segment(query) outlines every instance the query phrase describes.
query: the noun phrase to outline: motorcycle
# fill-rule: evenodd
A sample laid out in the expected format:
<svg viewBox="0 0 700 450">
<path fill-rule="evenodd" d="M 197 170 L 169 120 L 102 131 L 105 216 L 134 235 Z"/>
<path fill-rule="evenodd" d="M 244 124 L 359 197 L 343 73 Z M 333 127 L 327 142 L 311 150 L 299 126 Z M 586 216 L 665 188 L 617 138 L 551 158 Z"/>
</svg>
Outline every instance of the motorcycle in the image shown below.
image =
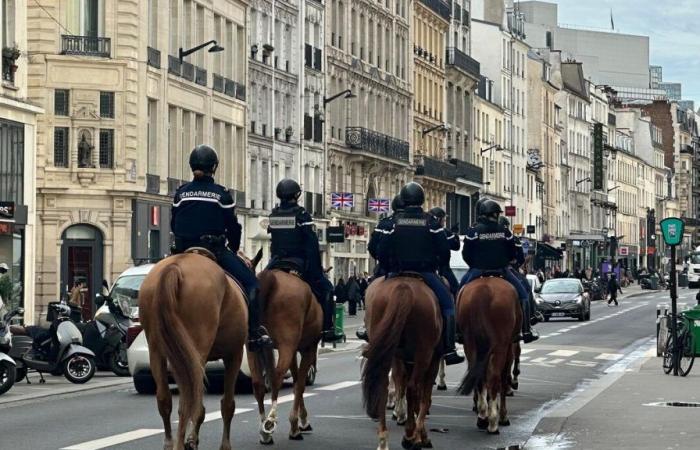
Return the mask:
<svg viewBox="0 0 700 450">
<path fill-rule="evenodd" d="M 95 302 L 98 308 L 92 321 L 78 325 L 83 337 L 84 345 L 96 355 L 98 368 L 111 370 L 116 376 L 129 376 L 126 341 L 127 331 L 134 323 L 131 316 L 131 307 L 128 301 L 124 300 L 116 302 L 110 297 L 97 294 Z"/>
<path fill-rule="evenodd" d="M 94 376 L 96 368 L 95 355 L 92 351 L 82 345 L 82 336 L 79 330 L 69 317 L 71 309 L 65 303 L 49 304 L 49 317 L 52 322 L 48 330 L 37 326 L 19 327 L 13 327 L 12 348 L 9 355 L 16 360 L 18 370 L 36 370 L 40 376 L 40 384 L 45 383 L 43 372 L 58 376 L 62 375 L 69 381 L 76 384 L 82 384 L 87 382 Z"/>
<path fill-rule="evenodd" d="M 0 395 L 4 394 L 13 386 L 15 382 L 21 381 L 24 375 L 18 377 L 17 365 L 13 358 L 9 356 L 10 350 L 12 346 L 12 335 L 10 329 L 10 321 L 16 316 L 24 313 L 23 308 L 17 308 L 6 313 L 0 317 Z M 3 302 L 0 298 L 0 314 L 5 311 Z"/>
</svg>

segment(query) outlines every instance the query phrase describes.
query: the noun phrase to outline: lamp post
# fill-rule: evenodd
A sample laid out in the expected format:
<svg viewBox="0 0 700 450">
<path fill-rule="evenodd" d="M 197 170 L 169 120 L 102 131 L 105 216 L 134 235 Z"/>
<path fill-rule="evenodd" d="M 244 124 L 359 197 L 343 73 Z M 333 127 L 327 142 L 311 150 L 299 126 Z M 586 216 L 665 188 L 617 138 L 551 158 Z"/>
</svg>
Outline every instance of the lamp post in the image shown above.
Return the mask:
<svg viewBox="0 0 700 450">
<path fill-rule="evenodd" d="M 343 96 L 346 99 L 352 99 L 358 96 L 349 89 L 347 89 L 327 98 L 324 95 L 323 102 L 323 109 L 325 110 L 327 104 Z M 328 136 L 326 124 L 326 117 L 319 112 L 320 117 L 323 122 L 323 127 L 324 131 L 323 135 L 324 159 L 324 165 L 327 164 L 328 158 Z M 326 195 L 323 195 L 322 206 L 322 210 L 325 215 L 326 208 L 325 210 L 326 203 Z M 326 179 L 327 167 L 324 167 L 323 173 L 324 175 L 324 191 L 326 184 Z M 320 110 L 317 106 L 316 111 Z"/>
<path fill-rule="evenodd" d="M 482 155 L 487 152 L 493 150 L 498 151 L 502 151 L 505 149 L 498 144 L 494 144 L 489 147 L 480 150 L 480 152 Z"/>
<path fill-rule="evenodd" d="M 196 52 L 210 45 L 212 45 L 210 49 L 209 48 L 209 53 L 214 53 L 223 51 L 225 47 L 219 46 L 216 40 L 211 40 L 209 41 L 194 47 L 187 50 L 183 50 L 182 48 L 179 48 L 179 62 L 182 64 L 184 58 L 191 54 Z"/>
<path fill-rule="evenodd" d="M 591 178 L 589 177 L 587 177 L 581 180 L 578 180 L 575 182 L 576 186 L 580 185 L 581 183 L 588 182 L 592 182 Z"/>
</svg>

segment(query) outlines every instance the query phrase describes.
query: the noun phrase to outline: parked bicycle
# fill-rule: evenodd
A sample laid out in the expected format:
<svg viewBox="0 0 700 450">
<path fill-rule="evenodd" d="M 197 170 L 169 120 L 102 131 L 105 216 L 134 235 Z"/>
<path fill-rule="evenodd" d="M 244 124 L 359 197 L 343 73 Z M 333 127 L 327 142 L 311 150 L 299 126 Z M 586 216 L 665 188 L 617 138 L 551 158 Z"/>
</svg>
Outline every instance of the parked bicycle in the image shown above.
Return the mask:
<svg viewBox="0 0 700 450">
<path fill-rule="evenodd" d="M 677 315 L 677 341 L 674 341 L 673 335 L 669 333 L 665 345 L 663 355 L 663 369 L 666 374 L 672 373 L 674 367 L 678 367 L 678 373 L 683 377 L 687 376 L 692 368 L 695 358 L 695 341 L 692 329 L 694 322 L 694 318 L 689 316 L 686 312 L 682 312 Z"/>
</svg>

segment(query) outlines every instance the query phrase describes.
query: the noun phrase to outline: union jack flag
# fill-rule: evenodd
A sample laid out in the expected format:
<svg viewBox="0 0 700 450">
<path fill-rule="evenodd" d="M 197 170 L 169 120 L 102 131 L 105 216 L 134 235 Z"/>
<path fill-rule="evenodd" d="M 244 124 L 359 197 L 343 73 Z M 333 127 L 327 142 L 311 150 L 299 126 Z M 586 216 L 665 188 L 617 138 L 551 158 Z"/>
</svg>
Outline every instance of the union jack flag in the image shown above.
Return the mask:
<svg viewBox="0 0 700 450">
<path fill-rule="evenodd" d="M 370 212 L 374 212 L 381 213 L 389 212 L 390 207 L 390 203 L 388 199 L 378 198 L 373 198 L 368 200 L 368 208 Z"/>
<path fill-rule="evenodd" d="M 347 207 L 353 208 L 354 204 L 354 197 L 352 193 L 331 193 L 331 207 L 334 209 L 339 209 Z"/>
</svg>

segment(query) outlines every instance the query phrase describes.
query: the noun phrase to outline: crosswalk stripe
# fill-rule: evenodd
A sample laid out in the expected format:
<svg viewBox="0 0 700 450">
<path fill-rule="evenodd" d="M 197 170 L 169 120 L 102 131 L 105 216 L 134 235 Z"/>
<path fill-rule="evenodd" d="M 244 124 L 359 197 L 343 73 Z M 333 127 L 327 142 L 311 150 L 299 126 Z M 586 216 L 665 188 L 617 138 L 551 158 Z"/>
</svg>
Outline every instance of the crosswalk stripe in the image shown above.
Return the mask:
<svg viewBox="0 0 700 450">
<path fill-rule="evenodd" d="M 346 388 L 355 386 L 361 383 L 360 381 L 345 381 L 322 387 L 320 387 L 313 390 L 317 391 L 334 391 Z"/>
<path fill-rule="evenodd" d="M 148 437 L 163 433 L 163 429 L 138 429 L 132 431 L 95 440 L 63 448 L 62 450 L 97 450 Z"/>
<path fill-rule="evenodd" d="M 280 397 L 278 397 L 277 403 L 280 404 L 286 403 L 290 402 L 294 400 L 294 394 L 290 394 Z M 311 393 L 304 393 L 303 397 L 305 398 L 314 396 L 317 394 Z M 264 403 L 266 404 L 264 405 L 269 405 L 273 404 L 271 399 L 266 399 Z"/>
<path fill-rule="evenodd" d="M 570 357 L 575 355 L 579 353 L 579 351 L 569 350 L 558 350 L 547 354 L 549 356 L 566 357 Z"/>
<path fill-rule="evenodd" d="M 521 349 L 521 354 L 527 354 L 535 351 L 537 349 L 531 348 Z"/>
<path fill-rule="evenodd" d="M 602 353 L 595 357 L 595 359 L 602 360 L 615 361 L 621 359 L 625 355 L 614 353 Z"/>
</svg>

